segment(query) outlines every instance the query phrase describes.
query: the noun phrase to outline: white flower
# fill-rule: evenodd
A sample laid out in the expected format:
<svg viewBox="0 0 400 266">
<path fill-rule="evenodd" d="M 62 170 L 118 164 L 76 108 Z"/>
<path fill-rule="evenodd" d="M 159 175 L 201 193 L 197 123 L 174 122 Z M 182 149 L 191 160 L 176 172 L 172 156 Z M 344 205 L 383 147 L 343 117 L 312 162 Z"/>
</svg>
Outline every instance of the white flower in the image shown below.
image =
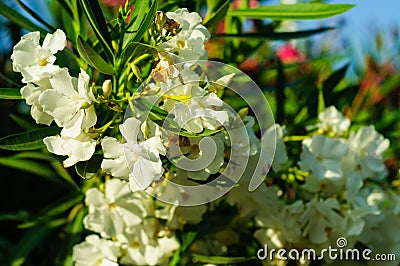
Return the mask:
<svg viewBox="0 0 400 266">
<path fill-rule="evenodd" d="M 74 134 L 77 135 L 84 129 L 88 129 L 96 124 L 97 118 L 93 104 L 96 100 L 88 84 L 89 82 L 89 77 L 81 68 L 81 72 L 79 75 L 79 79 L 71 77 L 68 72 L 68 69 L 64 68 L 54 73 L 53 74 L 49 81 L 53 89 L 45 90 L 39 95 L 39 102 L 45 112 L 53 117 L 58 126 L 75 129 Z"/>
<path fill-rule="evenodd" d="M 350 120 L 337 110 L 334 106 L 330 106 L 318 115 L 318 117 L 321 122 L 321 124 L 319 124 L 320 129 L 324 131 L 325 132 L 331 132 L 338 136 L 342 136 L 348 129 L 350 125 Z"/>
<path fill-rule="evenodd" d="M 373 126 L 367 126 L 359 129 L 357 133 L 351 132 L 347 142 L 349 147 L 349 154 L 343 161 L 343 165 L 342 167 L 344 171 L 348 176 L 355 172 L 359 172 L 364 179 L 369 178 L 380 180 L 387 175 L 387 170 L 383 161 L 383 153 L 389 146 L 389 140 L 385 139 L 382 135 L 377 132 Z"/>
<path fill-rule="evenodd" d="M 152 182 L 160 179 L 163 173 L 162 163 L 160 158 L 160 154 L 165 155 L 165 149 L 161 141 L 160 137 L 156 136 L 139 143 L 137 141 L 138 136 L 140 129 L 140 121 L 135 118 L 128 118 L 120 127 L 121 132 L 126 141 L 124 144 L 119 143 L 116 139 L 109 137 L 105 137 L 102 142 L 102 146 L 104 153 L 104 159 L 101 165 L 101 168 L 115 177 L 124 178 L 129 178 L 131 189 L 134 191 L 147 188 Z"/>
<path fill-rule="evenodd" d="M 59 69 L 58 65 L 53 65 L 56 59 L 54 55 L 58 51 L 63 50 L 66 45 L 66 36 L 62 30 L 58 29 L 54 34 L 47 34 L 41 47 L 39 44 L 40 34 L 39 32 L 32 32 L 27 34 L 22 37 L 20 42 L 15 45 L 11 58 L 13 62 L 13 70 L 22 74 L 23 78 L 22 82 L 26 83 L 31 82 L 36 82 L 44 78 L 48 78 L 53 73 Z"/>
<path fill-rule="evenodd" d="M 63 162 L 65 167 L 69 167 L 75 164 L 80 161 L 86 161 L 90 159 L 95 151 L 96 141 L 91 138 L 84 132 L 79 133 L 76 137 L 75 131 L 73 135 L 69 134 L 68 129 L 64 128 L 60 135 L 47 137 L 43 139 L 44 144 L 45 144 L 48 151 L 55 154 L 69 157 Z"/>
<path fill-rule="evenodd" d="M 149 196 L 139 191 L 134 193 L 130 190 L 128 182 L 117 179 L 109 179 L 105 183 L 104 193 L 96 188 L 90 188 L 86 193 L 85 203 L 89 208 L 89 212 L 84 221 L 85 228 L 101 234 L 102 237 L 107 238 L 117 237 L 126 230 L 141 223 L 143 218 L 149 213 Z"/>
<path fill-rule="evenodd" d="M 201 26 L 202 19 L 197 13 L 193 12 L 189 13 L 185 7 L 172 12 L 167 12 L 166 15 L 169 19 L 172 19 L 178 23 L 179 23 L 179 32 L 168 41 L 160 45 L 166 52 L 174 58 L 175 63 L 201 59 L 207 59 L 207 52 L 204 47 L 204 42 L 210 38 L 210 34 L 206 28 L 202 24 Z"/>
<path fill-rule="evenodd" d="M 340 209 L 340 205 L 338 201 L 333 198 L 329 198 L 325 200 L 319 199 L 319 201 L 316 197 L 306 204 L 306 208 L 299 220 L 303 228 L 303 236 L 308 236 L 309 240 L 314 244 L 320 244 L 328 242 L 330 233 L 332 235 L 332 231 L 340 231 L 345 225 L 345 219 L 336 212 Z"/>
<path fill-rule="evenodd" d="M 121 241 L 124 243 L 123 247 L 125 255 L 120 260 L 121 264 L 134 265 L 167 265 L 174 251 L 179 248 L 179 244 L 174 236 L 169 236 L 167 231 L 159 231 L 158 228 L 160 225 L 157 220 L 150 218 L 143 223 L 134 227 L 132 231 L 124 234 L 125 239 Z"/>
<path fill-rule="evenodd" d="M 343 143 L 339 140 L 321 135 L 314 135 L 312 138 L 304 140 L 302 144 L 303 150 L 300 156 L 300 160 L 299 165 L 303 171 L 310 171 L 319 180 L 328 179 L 340 182 L 342 178 L 342 174 L 341 166 L 342 158 L 346 155 L 347 151 L 347 145 Z"/>
<path fill-rule="evenodd" d="M 76 266 L 118 266 L 118 259 L 121 255 L 121 251 L 119 245 L 115 242 L 99 238 L 97 235 L 89 235 L 84 242 L 78 244 L 73 247 L 73 253 L 72 258 Z"/>
<path fill-rule="evenodd" d="M 263 213 L 255 217 L 256 224 L 260 229 L 255 232 L 254 236 L 260 243 L 269 245 L 268 247 L 280 248 L 289 247 L 293 247 L 293 244 L 301 243 L 302 239 L 301 233 L 301 226 L 299 219 L 304 211 L 305 207 L 302 201 L 297 201 L 289 205 L 285 206 L 283 201 L 273 201 L 277 203 L 277 206 L 271 205 L 265 209 Z"/>
<path fill-rule="evenodd" d="M 222 111 L 214 110 L 213 107 L 223 107 L 224 103 L 215 93 L 210 93 L 206 95 L 199 97 L 191 97 L 191 103 L 188 105 L 181 103 L 177 104 L 174 109 L 174 119 L 178 124 L 181 127 L 190 132 L 195 133 L 201 133 L 204 128 L 215 130 L 218 126 L 223 125 L 228 121 L 228 115 L 227 111 Z"/>
<path fill-rule="evenodd" d="M 208 209 L 207 205 L 189 206 L 179 206 L 165 203 L 161 202 L 156 202 L 159 206 L 155 212 L 156 217 L 160 219 L 166 220 L 166 225 L 170 228 L 176 229 L 183 230 L 183 227 L 187 224 L 196 224 L 200 223 L 203 219 L 203 215 Z"/>
<path fill-rule="evenodd" d="M 33 117 L 37 124 L 41 124 L 50 125 L 53 120 L 53 117 L 45 112 L 39 102 L 39 97 L 42 92 L 49 89 L 52 89 L 51 85 L 47 79 L 43 79 L 35 83 L 37 86 L 31 83 L 27 84 L 26 86 L 22 87 L 20 91 L 22 96 L 26 100 L 26 104 L 31 105 L 31 116 Z"/>
</svg>

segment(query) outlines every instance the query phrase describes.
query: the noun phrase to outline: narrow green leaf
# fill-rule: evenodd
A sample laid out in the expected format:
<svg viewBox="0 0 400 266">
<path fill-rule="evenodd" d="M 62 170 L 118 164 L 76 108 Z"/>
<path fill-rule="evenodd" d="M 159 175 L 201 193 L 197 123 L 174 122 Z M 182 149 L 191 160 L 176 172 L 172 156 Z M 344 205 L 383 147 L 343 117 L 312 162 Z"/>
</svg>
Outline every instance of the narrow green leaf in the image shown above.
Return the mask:
<svg viewBox="0 0 400 266">
<path fill-rule="evenodd" d="M 39 224 L 48 222 L 50 220 L 54 219 L 58 216 L 66 212 L 72 208 L 76 205 L 81 203 L 84 199 L 84 195 L 81 193 L 73 193 L 75 194 L 70 194 L 47 207 L 33 218 L 26 222 L 17 226 L 20 228 L 29 228 L 35 226 Z"/>
<path fill-rule="evenodd" d="M 229 9 L 230 2 L 231 1 L 227 0 L 222 3 L 219 3 L 219 5 L 217 5 L 217 8 L 213 7 L 212 6 L 212 10 L 209 10 L 208 13 L 203 22 L 204 26 L 208 28 L 209 27 L 211 27 L 215 25 L 222 19 L 225 17 Z"/>
<path fill-rule="evenodd" d="M 49 153 L 45 153 L 40 151 L 29 151 L 25 152 L 21 152 L 14 155 L 8 158 L 21 159 L 32 159 L 39 160 L 50 161 L 57 160 L 57 158 L 53 155 Z"/>
<path fill-rule="evenodd" d="M 31 173 L 57 183 L 60 183 L 61 181 L 54 172 L 45 167 L 43 167 L 43 165 L 44 164 L 33 161 L 24 159 L 17 159 L 4 157 L 0 157 L 0 165 L 1 165 L 19 170 L 26 172 Z"/>
<path fill-rule="evenodd" d="M 82 37 L 78 36 L 77 43 L 77 48 L 79 53 L 88 64 L 99 71 L 106 74 L 113 75 L 115 72 L 114 68 L 100 57 L 100 55 L 96 53 L 96 51 L 87 44 L 82 38 Z"/>
<path fill-rule="evenodd" d="M 349 64 L 348 64 L 336 71 L 332 74 L 323 82 L 322 89 L 323 98 L 324 102 L 328 105 L 332 105 L 334 103 L 330 100 L 332 99 L 331 95 L 333 90 L 340 82 L 345 76 L 347 70 L 349 66 Z"/>
<path fill-rule="evenodd" d="M 58 176 L 62 178 L 74 188 L 75 190 L 80 191 L 80 189 L 69 173 L 67 169 L 65 169 L 60 161 L 56 161 L 54 160 L 50 162 L 50 163 L 55 171 L 58 175 Z"/>
<path fill-rule="evenodd" d="M 20 93 L 20 90 L 16 88 L 0 88 L 0 99 L 8 99 L 17 100 L 22 99 L 22 97 Z"/>
<path fill-rule="evenodd" d="M 87 208 L 80 208 L 76 213 L 72 221 L 66 226 L 65 231 L 65 238 L 63 242 L 63 246 L 60 250 L 60 252 L 57 256 L 56 261 L 56 266 L 72 266 L 74 265 L 72 257 L 73 246 L 78 243 L 82 241 L 82 231 L 84 230 L 83 225 L 83 220 L 87 212 Z"/>
<path fill-rule="evenodd" d="M 193 253 L 192 256 L 200 262 L 204 263 L 217 264 L 223 264 L 242 263 L 258 259 L 255 257 L 231 257 L 213 256 L 209 256 L 198 254 Z"/>
<path fill-rule="evenodd" d="M 75 166 L 76 171 L 78 175 L 85 179 L 90 179 L 94 177 L 96 175 L 100 168 L 103 157 L 102 154 L 97 154 L 95 153 L 90 160 L 82 162 L 78 162 Z"/>
<path fill-rule="evenodd" d="M 24 210 L 19 210 L 17 211 L 10 212 L 4 213 L 0 213 L 0 221 L 23 221 L 29 218 L 29 216 L 30 216 L 28 212 Z"/>
<path fill-rule="evenodd" d="M 319 19 L 331 17 L 345 12 L 354 7 L 354 5 L 346 4 L 334 4 L 312 3 L 311 4 L 299 3 L 300 4 L 280 5 L 273 5 L 257 7 L 258 8 L 242 9 L 232 10 L 228 12 L 228 16 L 244 17 L 258 19 L 273 19 L 277 20 L 288 19 L 300 20 L 305 19 Z"/>
<path fill-rule="evenodd" d="M 329 27 L 324 27 L 317 29 L 300 31 L 292 32 L 280 32 L 262 33 L 258 33 L 236 34 L 219 34 L 213 35 L 213 38 L 236 38 L 243 39 L 266 40 L 287 40 L 304 38 L 308 37 L 328 31 L 333 29 L 335 28 Z"/>
<path fill-rule="evenodd" d="M 21 7 L 35 19 L 43 25 L 47 27 L 50 31 L 54 32 L 56 29 L 45 21 L 35 12 L 20 0 L 15 0 Z"/>
<path fill-rule="evenodd" d="M 40 244 L 50 232 L 59 227 L 65 224 L 66 220 L 64 219 L 59 219 L 50 222 L 42 226 L 36 227 L 28 230 L 20 240 L 17 245 L 12 256 L 12 261 L 11 266 L 19 266 L 24 264 L 32 250 L 36 247 L 40 245 Z"/>
<path fill-rule="evenodd" d="M 33 150 L 38 149 L 46 147 L 45 146 L 42 140 L 46 137 L 58 134 L 62 130 L 55 126 L 49 126 L 51 127 L 42 128 L 34 130 L 7 136 L 0 139 L 0 149 L 12 150 L 16 151 L 27 150 Z"/>
<path fill-rule="evenodd" d="M 22 28 L 23 28 L 29 31 L 37 31 L 41 32 L 42 35 L 44 35 L 49 32 L 48 31 L 44 29 L 33 23 L 28 19 L 15 10 L 6 5 L 4 2 L 0 1 L 0 14 L 16 24 Z"/>
<path fill-rule="evenodd" d="M 158 0 L 154 0 L 148 12 L 147 11 L 147 15 L 143 22 L 139 28 L 136 34 L 130 36 L 126 41 L 124 39 L 124 47 L 130 43 L 132 41 L 139 42 L 148 30 L 151 24 L 154 20 L 155 14 L 157 10 L 158 4 Z"/>
<path fill-rule="evenodd" d="M 150 0 L 142 0 L 138 1 L 135 1 L 134 6 L 127 29 L 128 32 L 134 32 L 138 30 L 144 18 L 145 18 L 147 9 L 150 3 Z"/>
<path fill-rule="evenodd" d="M 11 113 L 9 115 L 12 120 L 20 127 L 25 130 L 28 131 L 32 130 L 37 129 L 37 124 L 33 122 L 32 118 L 30 116 L 29 118 L 26 116 L 21 116 Z"/>
<path fill-rule="evenodd" d="M 111 38 L 109 34 L 104 15 L 99 4 L 97 0 L 79 0 L 82 6 L 85 14 L 94 32 L 101 44 L 109 60 L 113 60 L 113 52 L 111 48 Z"/>
</svg>

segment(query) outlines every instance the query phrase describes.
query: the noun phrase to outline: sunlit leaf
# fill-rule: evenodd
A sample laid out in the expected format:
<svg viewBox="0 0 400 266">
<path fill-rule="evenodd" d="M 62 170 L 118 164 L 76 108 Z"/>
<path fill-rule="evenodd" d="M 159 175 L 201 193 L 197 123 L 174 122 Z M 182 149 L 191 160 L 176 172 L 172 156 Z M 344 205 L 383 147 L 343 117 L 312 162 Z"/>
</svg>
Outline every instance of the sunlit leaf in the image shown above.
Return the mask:
<svg viewBox="0 0 400 266">
<path fill-rule="evenodd" d="M 323 27 L 318 29 L 299 31 L 293 32 L 281 32 L 261 33 L 257 33 L 235 34 L 219 34 L 213 35 L 213 38 L 238 38 L 242 39 L 261 40 L 286 40 L 304 38 L 308 37 L 328 31 L 333 29 L 335 28 L 327 27 Z"/>
<path fill-rule="evenodd" d="M 77 44 L 77 48 L 79 53 L 88 64 L 99 71 L 106 74 L 113 75 L 115 72 L 114 68 L 109 64 L 90 46 L 79 36 L 78 35 Z"/>
<path fill-rule="evenodd" d="M 113 60 L 113 52 L 111 48 L 111 38 L 109 34 L 104 15 L 99 4 L 97 0 L 96 1 L 90 0 L 79 0 L 83 8 L 85 14 L 94 32 L 101 44 L 109 60 Z"/>
<path fill-rule="evenodd" d="M 29 31 L 39 31 L 44 36 L 48 31 L 33 23 L 28 19 L 15 10 L 6 5 L 3 1 L 0 1 L 0 14 L 16 24 L 17 25 Z"/>
<path fill-rule="evenodd" d="M 354 5 L 346 4 L 334 4 L 312 3 L 311 4 L 299 3 L 300 4 L 280 5 L 273 5 L 263 6 L 255 8 L 243 9 L 239 9 L 233 10 L 228 12 L 228 16 L 232 16 L 252 18 L 257 19 L 273 19 L 277 20 L 288 19 L 300 20 L 305 19 L 319 19 L 331 17 L 345 12 L 354 7 Z"/>
</svg>

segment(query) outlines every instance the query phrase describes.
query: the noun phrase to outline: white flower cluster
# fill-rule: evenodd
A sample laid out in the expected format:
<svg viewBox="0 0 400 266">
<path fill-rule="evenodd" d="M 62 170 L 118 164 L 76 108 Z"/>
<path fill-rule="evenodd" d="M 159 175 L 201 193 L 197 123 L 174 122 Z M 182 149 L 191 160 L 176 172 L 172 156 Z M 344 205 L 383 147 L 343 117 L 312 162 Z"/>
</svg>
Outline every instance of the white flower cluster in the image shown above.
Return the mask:
<svg viewBox="0 0 400 266">
<path fill-rule="evenodd" d="M 66 37 L 63 31 L 58 30 L 53 34 L 47 34 L 41 47 L 39 41 L 40 36 L 39 32 L 32 32 L 22 37 L 20 42 L 14 47 L 12 57 L 14 71 L 21 72 L 23 79 L 21 81 L 28 84 L 21 89 L 21 95 L 31 107 L 31 114 L 37 123 L 49 125 L 54 121 L 58 126 L 63 128 L 60 135 L 48 137 L 43 140 L 46 146 L 49 151 L 58 155 L 69 156 L 64 162 L 65 167 L 71 166 L 80 161 L 84 161 L 89 160 L 95 151 L 96 141 L 91 138 L 88 130 L 96 124 L 97 118 L 93 104 L 97 101 L 89 85 L 89 77 L 83 69 L 77 78 L 71 77 L 67 68 L 62 68 L 54 64 L 56 60 L 55 54 L 59 51 L 64 49 L 66 45 Z"/>
<path fill-rule="evenodd" d="M 228 203 L 238 206 L 240 217 L 254 217 L 258 228 L 254 235 L 261 244 L 267 244 L 269 248 L 295 248 L 299 250 L 306 248 L 313 248 L 318 251 L 329 246 L 336 247 L 336 240 L 340 237 L 345 237 L 348 241 L 347 248 L 352 248 L 358 241 L 375 252 L 390 252 L 400 256 L 400 240 L 399 236 L 400 210 L 398 206 L 400 195 L 388 186 L 379 183 L 385 180 L 387 173 L 383 160 L 383 153 L 389 146 L 389 141 L 377 132 L 373 126 L 360 127 L 356 132 L 349 132 L 350 121 L 333 107 L 329 107 L 319 115 L 320 121 L 319 128 L 314 135 L 302 141 L 302 150 L 297 170 L 300 177 L 295 184 L 304 183 L 285 191 L 275 186 L 268 187 L 264 184 L 253 193 L 246 193 L 247 184 L 242 184 L 228 194 Z M 276 155 L 273 165 L 274 175 L 283 176 L 288 159 L 283 138 L 284 131 L 278 126 L 274 126 L 278 136 Z M 289 193 L 284 198 L 281 193 Z M 295 171 L 292 176 L 296 175 Z"/>
<path fill-rule="evenodd" d="M 73 259 L 77 265 L 119 265 L 119 263 L 126 265 L 162 265 L 168 262 L 170 257 L 175 250 L 180 246 L 172 231 L 162 225 L 161 220 L 156 217 L 155 202 L 148 194 L 142 191 L 138 191 L 134 193 L 130 190 L 129 183 L 123 180 L 115 179 L 110 179 L 105 182 L 103 191 L 96 188 L 90 188 L 86 193 L 86 204 L 89 208 L 89 212 L 84 220 L 84 224 L 85 228 L 100 234 L 101 238 L 95 234 L 87 236 L 85 241 L 74 246 L 73 253 Z"/>
</svg>

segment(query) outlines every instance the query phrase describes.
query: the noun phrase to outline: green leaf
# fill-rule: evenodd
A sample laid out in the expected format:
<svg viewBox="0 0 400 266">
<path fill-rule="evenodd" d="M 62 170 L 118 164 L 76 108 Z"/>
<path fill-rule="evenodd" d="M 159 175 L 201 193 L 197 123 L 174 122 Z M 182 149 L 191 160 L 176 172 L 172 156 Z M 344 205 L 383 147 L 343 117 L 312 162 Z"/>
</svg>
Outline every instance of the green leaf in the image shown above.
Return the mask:
<svg viewBox="0 0 400 266">
<path fill-rule="evenodd" d="M 60 161 L 54 161 L 54 160 L 50 162 L 50 163 L 55 171 L 58 175 L 58 176 L 62 178 L 74 188 L 75 190 L 80 191 L 80 189 L 69 173 L 67 169 L 65 169 Z"/>
<path fill-rule="evenodd" d="M 127 39 L 124 40 L 124 44 L 123 47 L 124 47 L 129 44 L 130 44 L 131 41 L 138 42 L 141 40 L 144 35 L 148 30 L 151 24 L 153 23 L 158 4 L 158 0 L 154 0 L 148 12 L 146 17 L 143 22 L 140 26 L 136 34 L 130 34 Z"/>
<path fill-rule="evenodd" d="M 333 102 L 332 101 L 332 92 L 334 89 L 340 82 L 345 76 L 347 70 L 349 66 L 349 64 L 348 64 L 336 71 L 332 74 L 323 82 L 322 89 L 323 99 L 326 104 L 327 105 L 331 105 L 335 103 Z"/>
<path fill-rule="evenodd" d="M 22 99 L 22 97 L 20 93 L 20 90 L 16 88 L 0 88 L 0 99 L 7 99 L 18 100 Z"/>
<path fill-rule="evenodd" d="M 19 170 L 26 172 L 31 173 L 57 183 L 60 183 L 61 181 L 54 172 L 43 166 L 43 163 L 39 163 L 34 161 L 23 159 L 17 159 L 4 157 L 0 157 L 0 165 L 1 165 Z"/>
<path fill-rule="evenodd" d="M 103 59 L 99 54 L 84 41 L 82 37 L 78 36 L 77 43 L 77 48 L 79 53 L 88 64 L 99 71 L 103 73 L 111 75 L 115 74 L 115 71 L 112 65 L 109 64 L 105 61 Z"/>
<path fill-rule="evenodd" d="M 81 193 L 73 193 L 75 194 L 70 194 L 47 207 L 34 216 L 34 218 L 17 226 L 20 228 L 28 228 L 42 224 L 54 219 L 58 216 L 66 212 L 72 208 L 76 205 L 81 203 L 84 199 L 84 195 Z"/>
<path fill-rule="evenodd" d="M 49 32 L 48 31 L 31 22 L 30 20 L 23 16 L 17 11 L 11 8 L 4 3 L 4 2 L 0 1 L 0 15 L 1 15 L 5 17 L 19 26 L 29 31 L 37 31 L 41 32 L 42 36 Z"/>
<path fill-rule="evenodd" d="M 147 9 L 150 3 L 150 0 L 138 0 L 140 1 L 135 1 L 135 3 L 133 3 L 134 7 L 134 8 L 131 14 L 129 23 L 127 29 L 128 32 L 134 32 L 138 30 L 144 18 L 145 18 Z"/>
<path fill-rule="evenodd" d="M 21 7 L 35 19 L 39 22 L 45 26 L 50 30 L 53 32 L 57 29 L 55 28 L 42 19 L 40 16 L 25 4 L 21 1 L 19 0 L 15 0 Z"/>
<path fill-rule="evenodd" d="M 90 160 L 81 162 L 78 162 L 75 166 L 76 171 L 78 175 L 85 179 L 90 179 L 94 177 L 96 175 L 100 168 L 103 158 L 102 154 L 97 154 L 95 153 Z"/>
<path fill-rule="evenodd" d="M 313 3 L 309 4 L 301 3 L 302 4 L 279 5 L 275 5 L 263 6 L 255 8 L 245 9 L 241 9 L 233 10 L 228 12 L 228 16 L 244 17 L 256 19 L 273 19 L 277 20 L 288 19 L 300 20 L 305 19 L 319 19 L 331 17 L 345 12 L 354 7 L 354 5 L 346 4 L 333 4 Z"/>
<path fill-rule="evenodd" d="M 192 256 L 197 260 L 200 262 L 204 263 L 217 264 L 231 264 L 247 262 L 258 259 L 255 257 L 231 257 L 213 256 L 209 256 L 198 254 L 193 253 Z"/>
<path fill-rule="evenodd" d="M 213 26 L 217 24 L 219 21 L 225 17 L 229 9 L 230 2 L 229 0 L 225 0 L 221 3 L 216 3 L 216 1 L 214 0 L 209 0 L 207 4 L 207 5 L 209 9 L 207 14 L 203 22 L 204 26 L 208 28 Z"/>
<path fill-rule="evenodd" d="M 303 38 L 309 37 L 318 34 L 334 29 L 335 28 L 329 27 L 324 27 L 317 29 L 300 31 L 292 32 L 280 32 L 262 33 L 258 33 L 236 34 L 219 34 L 213 35 L 213 38 L 236 38 L 243 39 L 266 40 L 287 40 Z"/>
<path fill-rule="evenodd" d="M 28 131 L 32 130 L 37 129 L 37 124 L 33 122 L 32 118 L 30 116 L 29 118 L 26 116 L 21 116 L 11 113 L 9 115 L 12 120 L 20 127 L 25 130 Z"/>
<path fill-rule="evenodd" d="M 61 129 L 55 126 L 49 126 L 51 127 L 42 128 L 34 130 L 7 136 L 0 139 L 0 149 L 12 150 L 16 151 L 29 150 L 33 150 L 42 148 L 46 147 L 42 140 L 46 137 L 55 135 L 59 133 Z"/>
<path fill-rule="evenodd" d="M 82 6 L 85 14 L 94 32 L 101 44 L 109 60 L 112 61 L 113 57 L 113 52 L 111 48 L 111 37 L 110 37 L 103 13 L 99 4 L 97 0 L 79 0 Z"/>
<path fill-rule="evenodd" d="M 65 238 L 62 248 L 59 248 L 60 252 L 57 256 L 55 265 L 69 266 L 73 266 L 74 264 L 72 258 L 72 254 L 73 246 L 78 243 L 82 241 L 82 231 L 84 230 L 83 225 L 83 220 L 88 210 L 84 208 L 80 208 L 76 213 L 72 221 L 66 226 L 65 231 Z"/>
<path fill-rule="evenodd" d="M 19 266 L 24 264 L 32 250 L 40 245 L 40 244 L 50 232 L 66 223 L 66 219 L 59 219 L 50 222 L 41 226 L 33 228 L 27 231 L 17 244 L 12 255 L 12 259 L 11 266 Z"/>
<path fill-rule="evenodd" d="M 20 210 L 11 212 L 4 213 L 0 213 L 0 221 L 23 221 L 29 218 L 30 216 L 28 212 L 24 210 Z"/>
</svg>

